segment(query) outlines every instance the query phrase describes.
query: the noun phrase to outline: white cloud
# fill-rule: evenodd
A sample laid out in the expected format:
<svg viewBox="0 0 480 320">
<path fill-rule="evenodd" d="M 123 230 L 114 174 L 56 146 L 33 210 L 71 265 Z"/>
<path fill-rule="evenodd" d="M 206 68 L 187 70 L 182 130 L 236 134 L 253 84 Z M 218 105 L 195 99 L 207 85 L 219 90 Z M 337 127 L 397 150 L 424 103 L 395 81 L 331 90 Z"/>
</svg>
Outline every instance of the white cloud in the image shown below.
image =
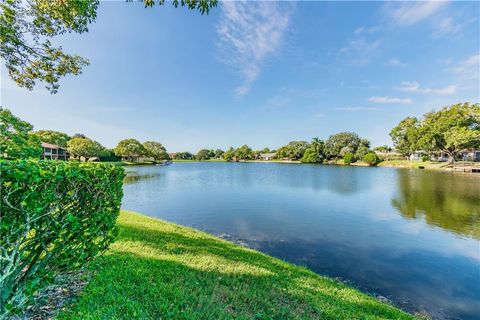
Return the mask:
<svg viewBox="0 0 480 320">
<path fill-rule="evenodd" d="M 221 48 L 224 62 L 236 69 L 243 79 L 243 83 L 234 90 L 237 95 L 243 95 L 249 92 L 252 84 L 260 75 L 263 62 L 270 56 L 274 55 L 283 42 L 290 20 L 291 11 L 291 6 L 273 2 L 226 1 L 222 3 L 222 17 L 217 29 L 220 40 L 219 44 Z"/>
<path fill-rule="evenodd" d="M 381 29 L 380 26 L 378 26 L 366 27 L 362 26 L 355 29 L 354 33 L 358 35 L 363 34 L 371 34 L 376 32 L 380 30 Z"/>
<path fill-rule="evenodd" d="M 451 85 L 441 88 L 428 88 L 421 87 L 419 83 L 416 81 L 405 81 L 400 84 L 396 89 L 401 91 L 419 93 L 431 93 L 443 95 L 450 95 L 456 93 L 457 89 L 457 85 Z"/>
<path fill-rule="evenodd" d="M 397 24 L 407 26 L 416 24 L 430 17 L 435 13 L 447 3 L 446 1 L 423 1 L 421 2 L 395 2 L 389 3 L 386 7 L 387 14 L 389 19 L 393 19 L 393 22 Z"/>
<path fill-rule="evenodd" d="M 368 99 L 368 101 L 375 103 L 394 104 L 410 104 L 413 102 L 411 98 L 400 98 L 384 96 L 373 96 Z"/>
<path fill-rule="evenodd" d="M 457 65 L 451 68 L 448 68 L 447 71 L 460 74 L 474 73 L 478 76 L 479 71 L 480 59 L 480 54 L 475 54 L 457 64 Z"/>
<path fill-rule="evenodd" d="M 339 54 L 343 56 L 348 58 L 351 63 L 355 65 L 364 65 L 369 64 L 372 59 L 375 55 L 382 41 L 378 40 L 370 41 L 362 36 L 357 38 L 349 40 L 346 45 L 339 50 Z"/>
<path fill-rule="evenodd" d="M 456 34 L 463 30 L 467 25 L 475 21 L 475 19 L 470 19 L 465 21 L 459 22 L 455 22 L 453 18 L 454 17 L 440 17 L 436 22 L 436 27 L 433 33 L 434 37 L 439 37 L 450 34 Z"/>
<path fill-rule="evenodd" d="M 400 61 L 399 59 L 395 58 L 391 58 L 387 63 L 387 65 L 397 67 L 401 67 L 406 66 L 406 63 Z"/>
</svg>

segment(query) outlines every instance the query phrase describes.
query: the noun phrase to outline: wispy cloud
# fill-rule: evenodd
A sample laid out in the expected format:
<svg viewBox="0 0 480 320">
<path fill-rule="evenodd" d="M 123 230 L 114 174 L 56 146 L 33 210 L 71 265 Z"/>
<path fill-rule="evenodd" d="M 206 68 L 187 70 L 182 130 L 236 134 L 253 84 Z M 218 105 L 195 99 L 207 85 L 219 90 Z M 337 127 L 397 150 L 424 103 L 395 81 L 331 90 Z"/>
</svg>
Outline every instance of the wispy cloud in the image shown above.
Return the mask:
<svg viewBox="0 0 480 320">
<path fill-rule="evenodd" d="M 380 40 L 367 40 L 365 36 L 361 36 L 350 40 L 346 44 L 346 45 L 339 50 L 339 54 L 345 58 L 347 58 L 351 64 L 358 65 L 365 65 L 370 63 L 372 59 L 376 54 L 381 42 Z"/>
<path fill-rule="evenodd" d="M 388 60 L 387 64 L 388 66 L 399 67 L 403 67 L 407 65 L 406 63 L 400 61 L 400 60 L 396 58 L 392 58 Z"/>
<path fill-rule="evenodd" d="M 236 69 L 243 79 L 243 83 L 234 90 L 237 95 L 244 95 L 249 92 L 252 84 L 260 75 L 262 65 L 267 58 L 275 54 L 279 47 L 281 46 L 289 24 L 292 11 L 292 5 L 273 2 L 226 1 L 222 3 L 222 17 L 217 29 L 220 40 L 219 44 L 221 48 L 224 62 Z"/>
<path fill-rule="evenodd" d="M 447 71 L 449 71 L 453 73 L 462 74 L 474 74 L 478 77 L 479 72 L 480 60 L 480 54 L 475 54 L 462 61 L 458 63 L 453 67 L 447 69 Z"/>
<path fill-rule="evenodd" d="M 427 93 L 431 93 L 443 95 L 450 95 L 456 93 L 457 89 L 457 85 L 451 85 L 441 88 L 435 88 L 421 87 L 421 85 L 416 81 L 404 81 L 397 87 L 395 88 L 398 90 L 407 92 L 422 93 L 426 94 Z"/>
<path fill-rule="evenodd" d="M 393 2 L 389 3 L 385 6 L 385 10 L 387 13 L 388 19 L 391 19 L 395 23 L 399 25 L 408 26 L 416 24 L 430 17 L 434 14 L 448 2 L 445 1 L 424 1 L 420 2 Z"/>
<path fill-rule="evenodd" d="M 371 34 L 376 32 L 380 30 L 382 28 L 379 26 L 374 26 L 368 27 L 362 26 L 355 29 L 354 34 L 360 35 L 363 34 Z"/>
<path fill-rule="evenodd" d="M 473 19 L 463 20 L 460 22 L 456 22 L 453 17 L 449 16 L 445 16 L 443 17 L 439 17 L 436 22 L 436 27 L 433 33 L 434 37 L 440 37 L 451 34 L 456 34 L 460 32 L 468 25 L 477 19 Z"/>
<path fill-rule="evenodd" d="M 411 98 L 402 98 L 383 96 L 373 96 L 368 99 L 369 102 L 387 104 L 410 104 L 413 102 Z"/>
</svg>

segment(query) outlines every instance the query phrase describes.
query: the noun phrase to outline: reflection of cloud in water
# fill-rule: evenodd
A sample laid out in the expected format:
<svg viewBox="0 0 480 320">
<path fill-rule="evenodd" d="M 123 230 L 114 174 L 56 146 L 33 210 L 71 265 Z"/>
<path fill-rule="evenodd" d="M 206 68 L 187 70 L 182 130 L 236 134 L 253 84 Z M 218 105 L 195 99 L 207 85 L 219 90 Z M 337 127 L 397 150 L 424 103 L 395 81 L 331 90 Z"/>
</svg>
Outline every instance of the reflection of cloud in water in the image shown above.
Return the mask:
<svg viewBox="0 0 480 320">
<path fill-rule="evenodd" d="M 456 256 L 450 257 L 427 250 L 408 250 L 384 248 L 380 247 L 347 245 L 341 242 L 324 240 L 313 242 L 307 242 L 300 240 L 283 242 L 259 241 L 254 242 L 253 246 L 264 252 L 298 264 L 305 265 L 318 273 L 350 280 L 362 290 L 383 295 L 393 299 L 394 303 L 410 311 L 426 311 L 436 318 L 441 319 L 457 317 L 473 320 L 480 311 L 480 286 L 477 262 L 469 259 Z M 437 290 L 432 291 L 433 284 Z M 438 281 L 443 284 L 438 287 Z"/>
<path fill-rule="evenodd" d="M 353 280 L 361 286 L 387 296 L 408 299 L 420 309 L 422 304 L 433 310 L 437 307 L 456 318 L 468 318 L 469 310 L 478 309 L 480 289 L 472 286 L 479 283 L 478 267 L 480 256 L 478 249 L 480 186 L 478 178 L 415 170 L 400 170 L 385 168 L 364 168 L 316 165 L 232 163 L 184 163 L 163 167 L 139 167 L 126 169 L 134 176 L 142 176 L 125 185 L 124 208 L 137 211 L 171 221 L 200 228 L 215 234 L 228 234 L 230 239 L 239 240 L 276 256 L 301 264 L 307 264 L 316 271 Z"/>
</svg>

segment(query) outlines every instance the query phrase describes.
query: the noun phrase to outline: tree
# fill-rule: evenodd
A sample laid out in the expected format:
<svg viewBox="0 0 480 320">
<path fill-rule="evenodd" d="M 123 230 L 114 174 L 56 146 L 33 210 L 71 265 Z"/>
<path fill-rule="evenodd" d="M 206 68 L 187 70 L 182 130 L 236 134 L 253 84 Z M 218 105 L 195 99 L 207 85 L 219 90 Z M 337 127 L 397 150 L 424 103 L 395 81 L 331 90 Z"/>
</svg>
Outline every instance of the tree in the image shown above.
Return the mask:
<svg viewBox="0 0 480 320">
<path fill-rule="evenodd" d="M 161 160 L 170 160 L 170 158 L 167 152 L 166 153 L 166 149 L 161 143 L 154 141 L 147 141 L 143 143 L 143 147 L 144 147 L 146 151 L 146 155 L 153 158 L 158 161 Z"/>
<path fill-rule="evenodd" d="M 62 132 L 50 130 L 40 130 L 33 133 L 35 135 L 40 139 L 40 141 L 48 143 L 57 145 L 61 147 L 66 148 L 67 147 L 67 143 L 70 139 L 70 136 Z"/>
<path fill-rule="evenodd" d="M 40 141 L 35 135 L 30 134 L 33 128 L 31 124 L 13 115 L 10 110 L 0 107 L 0 158 L 14 159 L 35 158 L 39 158 L 42 151 Z"/>
<path fill-rule="evenodd" d="M 409 155 L 414 152 L 417 148 L 417 144 L 419 133 L 419 128 L 418 130 L 419 123 L 417 118 L 413 117 L 407 117 L 401 121 L 398 125 L 391 130 L 390 135 L 394 144 L 395 150 L 403 155 Z"/>
<path fill-rule="evenodd" d="M 346 165 L 350 165 L 352 163 L 356 162 L 356 159 L 354 154 L 349 152 L 347 153 L 343 156 L 344 164 Z"/>
<path fill-rule="evenodd" d="M 67 143 L 67 148 L 70 154 L 76 157 L 83 157 L 87 159 L 93 157 L 100 157 L 108 154 L 105 148 L 98 142 L 88 138 L 71 138 Z"/>
<path fill-rule="evenodd" d="M 476 148 L 480 147 L 480 104 L 461 103 L 445 107 L 437 111 L 430 112 L 424 115 L 419 130 L 419 134 L 418 145 L 424 150 L 428 152 L 442 151 L 448 154 L 451 161 L 454 161 L 455 157 L 461 149 L 470 148 Z"/>
<path fill-rule="evenodd" d="M 370 147 L 370 141 L 369 141 L 366 139 L 361 139 L 360 144 L 357 149 L 354 156 L 357 159 L 363 159 L 365 155 L 371 152 Z"/>
<path fill-rule="evenodd" d="M 300 161 L 304 163 L 322 163 L 325 157 L 324 148 L 324 142 L 318 138 L 313 138 L 311 143 L 310 144 L 310 145 L 305 151 Z"/>
<path fill-rule="evenodd" d="M 222 157 L 224 153 L 224 151 L 220 149 L 216 149 L 214 153 L 214 157 L 218 159 L 222 158 Z"/>
<path fill-rule="evenodd" d="M 357 149 L 361 143 L 361 140 L 358 135 L 352 132 L 341 132 L 336 134 L 332 135 L 326 140 L 325 145 L 325 153 L 329 159 L 333 158 L 337 159 L 339 157 L 343 157 L 346 153 L 350 152 L 352 153 L 356 153 Z"/>
<path fill-rule="evenodd" d="M 147 151 L 143 145 L 137 140 L 132 138 L 128 139 L 125 139 L 120 141 L 114 149 L 114 151 L 116 155 L 130 159 L 132 161 L 134 161 L 139 157 L 147 155 Z"/>
<path fill-rule="evenodd" d="M 72 138 L 85 138 L 83 139 L 87 138 L 87 136 L 83 134 L 79 133 L 77 133 L 73 135 Z"/>
<path fill-rule="evenodd" d="M 394 150 L 390 147 L 386 145 L 382 145 L 384 146 L 379 146 L 374 148 L 373 150 L 376 151 L 384 153 L 392 152 L 390 151 Z"/>
<path fill-rule="evenodd" d="M 188 152 L 179 152 L 175 155 L 175 159 L 184 160 L 192 160 L 196 157 L 194 155 Z"/>
<path fill-rule="evenodd" d="M 201 149 L 197 154 L 195 157 L 196 159 L 201 161 L 205 160 L 209 160 L 211 158 L 211 154 L 210 150 L 206 149 Z"/>
<path fill-rule="evenodd" d="M 288 145 L 280 147 L 277 151 L 276 153 L 276 157 L 281 159 L 286 158 L 290 160 L 300 160 L 303 156 L 306 150 L 310 146 L 308 142 L 304 141 L 291 141 Z"/>
<path fill-rule="evenodd" d="M 53 46 L 50 40 L 57 36 L 68 33 L 76 33 L 80 34 L 88 31 L 88 25 L 96 20 L 99 0 L 74 0 L 64 1 L 42 0 L 9 0 L 0 2 L 0 55 L 4 61 L 10 77 L 21 87 L 32 90 L 38 80 L 46 83 L 46 87 L 52 94 L 58 91 L 60 78 L 70 74 L 77 75 L 81 74 L 82 68 L 89 64 L 88 60 L 80 56 L 65 53 L 61 46 Z M 175 7 L 181 6 L 204 14 L 217 5 L 217 0 L 174 0 L 170 2 Z M 156 3 L 164 6 L 165 0 L 143 0 L 145 7 L 153 7 Z"/>
<path fill-rule="evenodd" d="M 235 150 L 234 155 L 237 160 L 250 160 L 254 158 L 254 154 L 252 149 L 247 145 L 243 145 Z"/>
<path fill-rule="evenodd" d="M 223 153 L 223 159 L 227 161 L 232 161 L 235 155 L 235 149 L 232 147 L 231 147 Z"/>
<path fill-rule="evenodd" d="M 364 156 L 362 160 L 370 166 L 376 166 L 379 162 L 380 164 L 381 160 L 374 152 L 370 152 Z"/>
</svg>

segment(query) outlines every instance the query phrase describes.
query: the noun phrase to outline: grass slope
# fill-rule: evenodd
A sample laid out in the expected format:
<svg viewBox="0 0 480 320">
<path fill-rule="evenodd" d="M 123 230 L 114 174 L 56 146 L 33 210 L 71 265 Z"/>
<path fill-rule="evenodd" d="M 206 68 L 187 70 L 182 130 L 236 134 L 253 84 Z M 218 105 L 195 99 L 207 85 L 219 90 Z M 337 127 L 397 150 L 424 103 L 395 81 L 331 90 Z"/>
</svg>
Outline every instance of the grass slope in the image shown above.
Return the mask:
<svg viewBox="0 0 480 320">
<path fill-rule="evenodd" d="M 410 168 L 418 168 L 422 166 L 426 169 L 444 169 L 447 167 L 447 163 L 443 162 L 422 161 L 400 160 L 387 160 L 389 161 L 384 161 L 378 164 L 379 167 L 387 167 Z"/>
<path fill-rule="evenodd" d="M 302 268 L 219 239 L 202 232 L 130 212 L 122 211 L 118 223 L 121 234 L 105 255 L 96 259 L 90 267 L 96 272 L 77 301 L 59 315 L 58 319 L 413 319 L 410 315 L 346 286 Z"/>
</svg>

